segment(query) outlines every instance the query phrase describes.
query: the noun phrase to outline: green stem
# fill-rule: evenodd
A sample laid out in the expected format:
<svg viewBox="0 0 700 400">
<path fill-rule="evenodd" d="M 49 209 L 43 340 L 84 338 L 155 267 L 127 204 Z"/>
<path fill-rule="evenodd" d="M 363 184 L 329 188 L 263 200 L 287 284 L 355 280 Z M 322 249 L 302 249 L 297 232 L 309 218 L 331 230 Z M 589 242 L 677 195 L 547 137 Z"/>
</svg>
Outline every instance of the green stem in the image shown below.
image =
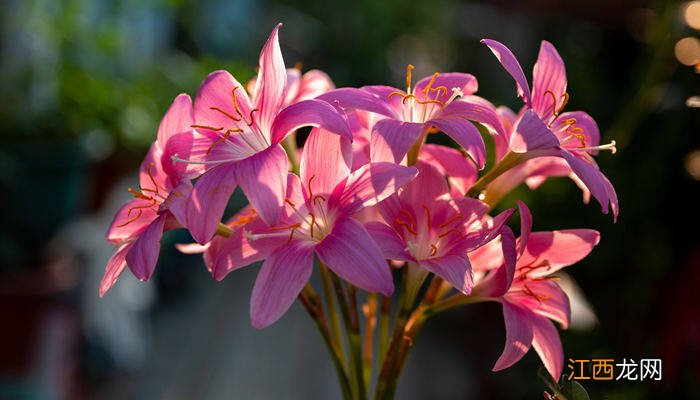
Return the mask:
<svg viewBox="0 0 700 400">
<path fill-rule="evenodd" d="M 364 339 L 363 346 L 363 364 L 364 380 L 367 384 L 369 386 L 371 379 L 372 368 L 373 364 L 374 336 L 376 330 L 379 308 L 378 306 L 377 293 L 368 293 L 367 301 L 363 309 L 366 318 Z"/>
<path fill-rule="evenodd" d="M 324 295 L 326 302 L 330 323 L 330 328 L 333 341 L 341 350 L 341 359 L 343 363 L 345 362 L 344 357 L 343 342 L 338 314 L 333 293 L 333 286 L 331 278 L 331 273 L 325 265 L 320 264 L 320 268 L 322 279 Z"/>
<path fill-rule="evenodd" d="M 382 296 L 381 298 L 379 327 L 378 348 L 377 353 L 379 357 L 377 365 L 382 366 L 388 348 L 390 331 L 391 321 L 391 314 L 392 298 L 389 296 Z"/>
<path fill-rule="evenodd" d="M 520 153 L 508 152 L 500 162 L 495 165 L 495 166 L 479 179 L 475 183 L 469 190 L 466 195 L 468 197 L 478 198 L 488 185 L 490 183 L 498 177 L 515 166 L 533 157 L 531 155 L 527 155 L 524 153 Z"/>
<path fill-rule="evenodd" d="M 367 396 L 364 381 L 359 324 L 356 307 L 355 290 L 353 286 L 349 291 L 350 302 L 348 303 L 340 280 L 336 275 L 331 273 L 332 280 L 336 293 L 347 336 L 349 349 L 350 372 L 350 381 L 354 390 L 353 392 L 358 400 L 366 400 Z M 351 310 L 351 305 L 354 310 Z"/>
<path fill-rule="evenodd" d="M 291 172 L 298 174 L 299 172 L 299 164 L 297 158 L 297 153 L 296 136 L 296 132 L 289 134 L 286 138 L 282 140 L 281 144 L 287 154 L 291 167 Z"/>
<path fill-rule="evenodd" d="M 323 312 L 322 304 L 320 299 L 313 290 L 310 285 L 307 284 L 299 295 L 299 299 L 302 304 L 314 322 L 318 330 L 322 337 L 328 351 L 329 352 L 339 380 L 343 397 L 344 400 L 352 400 L 354 399 L 343 363 L 340 357 L 340 350 L 333 345 L 326 321 Z"/>
</svg>

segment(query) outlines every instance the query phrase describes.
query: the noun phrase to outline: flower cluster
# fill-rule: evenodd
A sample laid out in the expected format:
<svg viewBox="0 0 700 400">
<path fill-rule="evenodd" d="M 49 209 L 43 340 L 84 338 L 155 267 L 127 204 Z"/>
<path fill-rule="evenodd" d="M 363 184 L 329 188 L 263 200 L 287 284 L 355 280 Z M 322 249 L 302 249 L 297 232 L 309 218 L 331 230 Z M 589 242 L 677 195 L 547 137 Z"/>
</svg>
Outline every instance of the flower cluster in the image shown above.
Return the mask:
<svg viewBox="0 0 700 400">
<path fill-rule="evenodd" d="M 395 321 L 397 342 L 387 343 L 384 369 L 399 375 L 404 337 L 414 334 L 430 314 L 458 305 L 491 300 L 501 303 L 507 332 L 506 348 L 493 369 L 502 369 L 518 361 L 533 346 L 553 377 L 562 374 L 563 352 L 553 320 L 566 329 L 570 314 L 568 297 L 557 284 L 555 272 L 584 258 L 600 240 L 597 231 L 582 229 L 532 233 L 532 216 L 524 203 L 518 202 L 521 232 L 518 239 L 507 225 L 516 208 L 490 216 L 490 209 L 507 193 L 522 182 L 534 189 L 550 176 L 569 176 L 581 189 L 587 202 L 592 194 L 605 212 L 619 213 L 615 190 L 593 160 L 600 150 L 615 150 L 615 142 L 601 146 L 598 127 L 592 117 L 581 111 L 564 111 L 569 97 L 564 63 L 551 43 L 542 42 L 530 86 L 512 51 L 494 40 L 482 40 L 513 78 L 524 105 L 517 113 L 477 96 L 477 79 L 468 73 L 436 73 L 413 83 L 412 66 L 407 67 L 405 88 L 382 86 L 336 89 L 326 73 L 285 68 L 278 40 L 278 24 L 261 51 L 258 76 L 245 86 L 224 70 L 211 73 L 201 85 L 193 102 L 187 94 L 178 95 L 160 123 L 156 139 L 140 167 L 139 190 L 129 189 L 134 199 L 119 209 L 106 236 L 116 247 L 100 287 L 100 296 L 107 292 L 127 266 L 142 281 L 153 275 L 163 232 L 185 227 L 197 243 L 177 246 L 184 253 L 202 253 L 208 270 L 217 281 L 237 269 L 263 260 L 252 293 L 250 309 L 253 327 L 263 328 L 278 320 L 299 297 L 315 319 L 323 318 L 322 306 L 309 284 L 316 256 L 329 290 L 341 288 L 340 306 L 348 308 L 346 291 L 354 295 L 357 288 L 368 292 L 366 312 L 372 312 L 371 300 L 391 295 L 401 285 L 401 303 Z M 251 204 L 227 220 L 223 220 L 228 201 L 238 185 Z M 480 175 L 488 160 L 483 136 L 491 136 L 495 143 L 495 165 Z M 428 135 L 445 134 L 456 146 L 425 143 Z M 298 148 L 297 130 L 311 127 L 302 147 Z M 330 335 L 331 348 L 344 346 Z"/>
</svg>

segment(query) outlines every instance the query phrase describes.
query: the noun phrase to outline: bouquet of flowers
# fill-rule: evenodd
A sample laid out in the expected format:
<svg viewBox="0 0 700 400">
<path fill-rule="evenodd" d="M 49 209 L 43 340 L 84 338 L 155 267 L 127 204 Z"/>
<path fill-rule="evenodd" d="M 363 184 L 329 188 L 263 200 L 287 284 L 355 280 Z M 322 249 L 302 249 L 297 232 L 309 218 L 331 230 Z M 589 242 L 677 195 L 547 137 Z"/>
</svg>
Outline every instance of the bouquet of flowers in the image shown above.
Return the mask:
<svg viewBox="0 0 700 400">
<path fill-rule="evenodd" d="M 163 232 L 185 227 L 197 243 L 177 246 L 183 253 L 202 253 L 207 269 L 218 282 L 237 269 L 262 261 L 251 295 L 250 312 L 253 327 L 264 328 L 280 319 L 297 298 L 315 323 L 332 359 L 344 399 L 366 399 L 373 388 L 376 400 L 393 398 L 399 377 L 417 335 L 431 315 L 464 305 L 488 301 L 501 303 L 507 333 L 504 351 L 492 369 L 499 370 L 513 365 L 533 346 L 550 375 L 558 379 L 563 369 L 563 349 L 553 320 L 566 330 L 570 317 L 569 299 L 557 283 L 557 271 L 583 259 L 599 241 L 599 233 L 588 228 L 534 233 L 531 213 L 522 201 L 516 202 L 521 226 L 518 237 L 508 226 L 515 208 L 491 216 L 490 211 L 505 194 L 524 181 L 533 190 L 550 176 L 568 176 L 582 189 L 586 203 L 592 195 L 606 212 L 618 215 L 618 202 L 614 188 L 592 158 L 601 150 L 615 151 L 615 143 L 600 145 L 598 128 L 592 117 L 581 111 L 564 111 L 569 97 L 564 63 L 553 46 L 543 40 L 533 74 L 531 87 L 511 50 L 495 40 L 482 40 L 512 77 L 524 104 L 518 113 L 477 96 L 477 78 L 467 73 L 435 73 L 413 84 L 412 65 L 407 66 L 405 90 L 387 86 L 336 89 L 326 73 L 285 68 L 278 40 L 279 25 L 273 30 L 260 55 L 258 77 L 244 86 L 226 71 L 215 71 L 204 80 L 193 102 L 186 93 L 178 96 L 162 119 L 155 140 L 140 167 L 139 189 L 129 189 L 135 198 L 119 208 L 106 237 L 116 247 L 99 288 L 104 296 L 127 266 L 138 279 L 149 280 L 158 258 Z M 223 221 L 225 209 L 236 186 L 240 187 L 250 203 L 234 216 Z M 496 162 L 483 173 L 487 157 L 484 136 L 493 137 Z M 425 143 L 431 134 L 445 134 L 456 146 Z M 320 274 L 321 288 L 313 288 L 309 282 L 315 265 Z M 307 138 L 295 137 L 302 127 L 311 127 Z"/>
</svg>

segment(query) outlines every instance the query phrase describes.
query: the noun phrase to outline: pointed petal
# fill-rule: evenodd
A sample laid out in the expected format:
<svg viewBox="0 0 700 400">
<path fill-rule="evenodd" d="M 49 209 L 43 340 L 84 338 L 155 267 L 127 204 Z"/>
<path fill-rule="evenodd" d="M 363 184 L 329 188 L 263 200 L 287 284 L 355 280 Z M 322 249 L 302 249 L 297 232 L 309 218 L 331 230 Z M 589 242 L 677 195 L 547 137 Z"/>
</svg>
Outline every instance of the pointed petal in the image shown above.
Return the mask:
<svg viewBox="0 0 700 400">
<path fill-rule="evenodd" d="M 510 288 L 514 277 L 516 261 L 516 256 L 515 239 L 512 231 L 506 225 L 502 230 L 501 253 L 500 257 L 502 264 L 495 270 L 488 275 L 484 280 L 480 282 L 474 291 L 476 295 L 494 298 L 502 297 Z M 472 257 L 476 265 L 477 260 Z"/>
<path fill-rule="evenodd" d="M 540 268 L 527 274 L 531 278 L 546 276 L 562 268 L 573 264 L 585 258 L 599 242 L 601 236 L 597 231 L 588 229 L 573 229 L 547 232 L 533 232 L 530 236 L 525 251 L 520 258 L 518 265 L 529 265 L 546 260 L 549 262 L 549 268 Z"/>
<path fill-rule="evenodd" d="M 372 129 L 370 147 L 370 159 L 374 162 L 379 162 L 384 161 L 396 163 L 400 163 L 414 144 L 425 130 L 427 126 L 421 123 L 404 122 L 392 119 L 384 119 L 377 122 Z"/>
<path fill-rule="evenodd" d="M 433 81 L 433 76 L 429 76 L 422 79 L 415 85 L 413 92 L 417 96 L 418 100 L 422 101 L 426 99 L 433 100 L 438 100 L 444 104 L 453 95 L 453 88 L 459 89 L 465 95 L 470 95 L 474 93 L 478 90 L 478 84 L 477 80 L 473 75 L 464 73 L 440 73 Z M 425 89 L 432 80 L 429 93 L 425 93 Z"/>
<path fill-rule="evenodd" d="M 207 244 L 214 234 L 222 217 L 231 195 L 236 187 L 236 182 L 234 178 L 235 163 L 229 163 L 221 165 L 209 170 L 197 180 L 191 193 L 186 208 L 186 226 L 195 240 L 201 244 Z"/>
<path fill-rule="evenodd" d="M 446 146 L 431 144 L 425 144 L 421 146 L 419 159 L 433 166 L 443 175 L 447 175 L 451 189 L 461 196 L 465 195 L 468 190 L 476 181 L 478 177 L 478 173 L 474 163 L 470 161 L 459 151 Z"/>
<path fill-rule="evenodd" d="M 564 358 L 563 350 L 559 335 L 553 323 L 547 319 L 542 317 L 531 317 L 532 324 L 533 336 L 532 345 L 540 357 L 546 369 L 555 380 L 558 380 L 562 373 Z"/>
<path fill-rule="evenodd" d="M 125 258 L 128 265 L 133 274 L 140 280 L 148 280 L 154 271 L 160 250 L 160 241 L 162 237 L 167 215 L 161 215 L 154 221 L 150 225 L 144 232 L 140 234 L 138 239 L 134 242 L 132 247 Z"/>
<path fill-rule="evenodd" d="M 488 101 L 478 96 L 471 95 L 461 97 L 449 104 L 444 109 L 444 114 L 458 116 L 477 122 L 485 126 L 491 133 L 505 138 L 506 132 L 496 109 L 494 105 Z"/>
<path fill-rule="evenodd" d="M 197 125 L 228 129 L 238 125 L 242 127 L 245 123 L 250 121 L 252 106 L 244 86 L 235 79 L 229 72 L 221 70 L 210 73 L 199 88 L 194 104 L 194 117 Z M 234 94 L 238 108 L 233 100 Z"/>
<path fill-rule="evenodd" d="M 305 188 L 314 194 L 322 194 L 327 195 L 331 193 L 337 184 L 347 177 L 350 173 L 350 168 L 352 164 L 352 143 L 347 139 L 319 128 L 313 128 L 304 145 L 300 168 L 300 176 Z"/>
<path fill-rule="evenodd" d="M 372 239 L 376 242 L 386 259 L 406 261 L 413 259 L 405 250 L 406 244 L 396 232 L 393 228 L 381 222 L 373 221 L 365 224 L 365 227 Z"/>
<path fill-rule="evenodd" d="M 235 174 L 235 178 L 246 196 L 262 220 L 269 225 L 273 225 L 277 223 L 283 212 L 289 166 L 287 155 L 283 148 L 279 145 L 274 145 L 269 148 L 237 163 Z"/>
<path fill-rule="evenodd" d="M 610 207 L 611 210 L 615 221 L 619 212 L 619 208 L 618 199 L 614 188 L 610 182 L 596 166 L 579 158 L 566 150 L 559 152 L 568 163 L 575 174 L 585 185 L 590 191 L 594 198 L 600 203 L 603 214 L 607 214 Z"/>
<path fill-rule="evenodd" d="M 350 174 L 345 182 L 338 185 L 329 199 L 329 207 L 340 207 L 345 214 L 350 215 L 365 207 L 375 205 L 394 193 L 401 187 L 415 178 L 418 172 L 415 167 L 405 167 L 386 162 L 368 164 Z"/>
<path fill-rule="evenodd" d="M 521 232 L 520 237 L 518 240 L 518 255 L 522 255 L 528 242 L 529 236 L 532 230 L 532 215 L 529 209 L 525 203 L 517 199 L 517 204 L 521 219 Z"/>
<path fill-rule="evenodd" d="M 502 301 L 504 318 L 506 330 L 506 342 L 504 350 L 494 366 L 492 371 L 498 371 L 509 367 L 521 359 L 528 352 L 533 340 L 533 331 L 531 325 L 531 313 L 514 304 L 509 303 L 506 301 Z"/>
<path fill-rule="evenodd" d="M 515 127 L 510 139 L 510 149 L 517 153 L 524 153 L 536 150 L 554 148 L 559 146 L 559 139 L 555 136 L 532 110 L 527 110 L 520 119 Z"/>
<path fill-rule="evenodd" d="M 223 243 L 217 250 L 217 254 L 212 263 L 212 273 L 215 280 L 219 281 L 223 279 L 228 273 L 269 257 L 274 251 L 283 247 L 288 240 L 288 237 L 280 237 L 260 238 L 255 240 L 251 240 L 248 235 L 251 231 L 255 233 L 264 233 L 265 229 L 259 229 L 264 225 L 261 221 L 252 227 L 248 226 L 237 229 Z"/>
<path fill-rule="evenodd" d="M 564 137 L 569 136 L 569 133 L 564 133 L 568 130 L 575 129 L 577 133 L 582 134 L 585 140 L 585 147 L 594 147 L 600 145 L 600 133 L 599 128 L 595 120 L 588 114 L 582 111 L 573 111 L 571 112 L 566 112 L 559 115 L 552 125 L 552 131 L 557 132 L 563 132 L 559 135 Z M 576 147 L 581 146 L 580 142 L 576 140 L 571 140 L 571 143 Z M 592 155 L 596 155 L 600 152 L 597 150 L 593 150 L 588 152 Z M 572 129 L 567 122 L 570 122 L 575 121 Z"/>
<path fill-rule="evenodd" d="M 141 199 L 134 199 L 121 206 L 117 212 L 106 234 L 106 240 L 112 243 L 121 243 L 140 234 L 146 227 L 158 217 L 152 202 Z"/>
<path fill-rule="evenodd" d="M 335 86 L 328 74 L 320 70 L 314 69 L 315 70 L 310 70 L 302 75 L 299 91 L 296 97 L 298 101 L 314 98 L 335 88 Z"/>
<path fill-rule="evenodd" d="M 420 265 L 436 275 L 439 276 L 449 283 L 457 290 L 466 295 L 470 294 L 474 285 L 473 275 L 471 265 L 469 259 L 466 255 L 444 255 L 446 256 L 432 258 L 418 261 Z"/>
<path fill-rule="evenodd" d="M 552 44 L 546 41 L 542 41 L 537 61 L 533 70 L 533 78 L 532 107 L 539 116 L 543 118 L 551 118 L 561 108 L 564 101 L 567 85 L 566 73 L 564 63 L 557 51 Z"/>
<path fill-rule="evenodd" d="M 514 79 L 516 83 L 518 96 L 522 97 L 524 101 L 527 105 L 531 105 L 532 103 L 529 85 L 521 66 L 511 51 L 503 44 L 497 41 L 489 39 L 482 39 L 481 43 L 487 45 L 492 52 L 497 58 L 504 68 Z"/>
<path fill-rule="evenodd" d="M 173 135 L 184 132 L 191 131 L 192 129 L 191 125 L 194 124 L 194 115 L 192 101 L 189 95 L 185 94 L 180 94 L 175 99 L 161 121 L 158 130 L 157 137 L 157 141 L 161 149 L 165 149 L 167 142 Z"/>
<path fill-rule="evenodd" d="M 371 292 L 379 292 L 385 295 L 391 295 L 394 289 L 391 272 L 380 249 L 364 227 L 352 218 L 348 218 L 336 224 L 332 232 L 321 241 L 316 247 L 316 252 L 321 261 L 339 276 L 354 285 Z"/>
<path fill-rule="evenodd" d="M 119 248 L 109 259 L 104 275 L 100 283 L 99 290 L 99 296 L 103 297 L 106 292 L 112 287 L 127 265 L 125 258 L 126 254 L 131 250 L 133 243 L 126 243 Z"/>
<path fill-rule="evenodd" d="M 362 110 L 375 113 L 386 116 L 390 118 L 396 118 L 395 112 L 388 103 L 386 98 L 382 98 L 368 90 L 353 88 L 339 88 L 328 92 L 317 97 L 318 100 L 322 100 L 334 105 L 338 105 L 343 109 L 349 109 Z"/>
<path fill-rule="evenodd" d="M 326 102 L 315 99 L 311 99 L 298 102 L 287 107 L 280 111 L 275 119 L 271 129 L 271 143 L 274 144 L 278 143 L 285 138 L 288 134 L 297 129 L 306 126 L 320 127 L 328 131 L 345 137 L 352 141 L 352 133 L 346 121 L 336 108 Z"/>
<path fill-rule="evenodd" d="M 187 219 L 187 206 L 190 195 L 193 188 L 192 182 L 186 179 L 176 187 L 175 187 L 163 203 L 163 206 L 171 212 L 179 224 L 186 227 Z"/>
<path fill-rule="evenodd" d="M 278 34 L 279 29 L 282 24 L 280 22 L 273 30 L 268 39 L 261 52 L 259 60 L 259 72 L 257 78 L 253 96 L 254 102 L 254 107 L 258 109 L 258 125 L 263 133 L 269 132 L 273 122 L 277 114 L 282 107 L 286 88 L 287 74 L 279 45 Z"/>
<path fill-rule="evenodd" d="M 288 310 L 310 278 L 313 266 L 313 247 L 304 241 L 292 241 L 290 244 L 280 249 L 267 258 L 258 274 L 252 293 L 250 310 L 252 325 L 258 329 L 265 328 L 275 322 Z"/>
<path fill-rule="evenodd" d="M 534 280 L 529 278 L 526 281 L 530 291 L 547 300 L 539 300 L 521 291 L 514 291 L 508 294 L 509 299 L 522 305 L 540 316 L 555 320 L 561 324 L 563 329 L 567 329 L 569 325 L 571 312 L 569 299 L 565 292 L 560 288 L 557 282 L 550 280 Z"/>
<path fill-rule="evenodd" d="M 484 141 L 479 131 L 470 121 L 460 117 L 452 117 L 439 115 L 439 116 L 425 123 L 434 126 L 449 136 L 463 148 L 476 164 L 479 169 L 483 169 L 486 159 L 486 153 Z"/>
</svg>

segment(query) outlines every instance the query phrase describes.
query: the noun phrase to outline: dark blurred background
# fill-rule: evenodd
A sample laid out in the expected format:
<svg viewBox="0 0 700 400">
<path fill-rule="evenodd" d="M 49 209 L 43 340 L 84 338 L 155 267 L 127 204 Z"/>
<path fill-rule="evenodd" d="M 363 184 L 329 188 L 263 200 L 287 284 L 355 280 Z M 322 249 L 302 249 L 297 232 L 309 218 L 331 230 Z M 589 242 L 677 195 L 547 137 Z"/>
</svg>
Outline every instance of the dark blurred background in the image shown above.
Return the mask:
<svg viewBox="0 0 700 400">
<path fill-rule="evenodd" d="M 126 188 L 137 183 L 137 168 L 170 101 L 180 92 L 194 94 L 201 80 L 212 70 L 226 68 L 243 82 L 254 75 L 259 50 L 276 22 L 283 22 L 281 41 L 286 64 L 326 70 L 339 86 L 389 83 L 400 87 L 407 63 L 416 65 L 415 77 L 438 71 L 468 71 L 479 78 L 479 94 L 499 104 L 519 108 L 513 83 L 479 39 L 489 37 L 505 42 L 518 55 L 529 78 L 542 38 L 553 42 L 566 62 L 571 98 L 567 110 L 584 109 L 599 122 L 603 142 L 617 140 L 618 154 L 602 153 L 596 160 L 616 187 L 622 209 L 617 225 L 594 204 L 582 205 L 580 192 L 570 180 L 551 179 L 535 193 L 522 186 L 499 205 L 510 208 L 521 197 L 532 207 L 536 231 L 584 227 L 601 230 L 602 240 L 591 256 L 568 271 L 584 294 L 576 302 L 574 327 L 562 333 L 566 358 L 663 359 L 663 380 L 656 382 L 583 382 L 593 399 L 697 398 L 700 388 L 700 237 L 698 233 L 700 196 L 700 78 L 700 2 L 545 0 L 483 2 L 364 0 L 336 4 L 314 1 L 186 0 L 3 0 L 0 11 L 0 194 L 0 399 L 165 399 L 340 398 L 331 365 L 310 321 L 298 305 L 278 323 L 263 331 L 252 330 L 248 317 L 248 301 L 256 267 L 236 272 L 219 284 L 211 280 L 199 257 L 176 254 L 171 245 L 191 240 L 182 232 L 166 234 L 157 272 L 150 283 L 139 283 L 127 271 L 103 300 L 98 298 L 97 286 L 112 250 L 103 235 L 118 205 L 129 197 Z M 502 350 L 505 330 L 498 305 L 480 305 L 436 317 L 421 334 L 399 390 L 398 399 L 541 398 L 546 385 L 536 376 L 540 363 L 533 351 L 511 369 L 494 374 L 490 369 Z"/>
</svg>

